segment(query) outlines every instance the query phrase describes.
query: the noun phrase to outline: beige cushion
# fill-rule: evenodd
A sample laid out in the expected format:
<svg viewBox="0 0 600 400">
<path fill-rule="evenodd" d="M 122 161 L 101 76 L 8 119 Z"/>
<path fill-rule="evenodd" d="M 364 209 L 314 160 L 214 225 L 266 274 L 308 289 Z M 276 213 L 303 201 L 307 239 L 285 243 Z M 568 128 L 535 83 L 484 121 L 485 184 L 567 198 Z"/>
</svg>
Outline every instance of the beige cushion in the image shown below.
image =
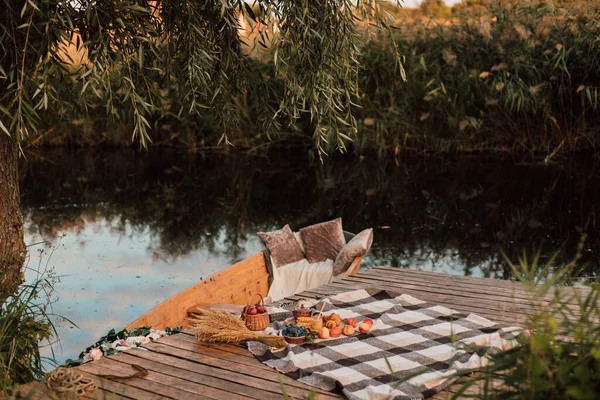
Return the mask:
<svg viewBox="0 0 600 400">
<path fill-rule="evenodd" d="M 346 271 L 349 267 L 354 259 L 359 256 L 362 256 L 368 252 L 371 246 L 373 239 L 373 231 L 371 227 L 362 231 L 355 236 L 344 246 L 336 257 L 333 269 L 333 275 L 336 276 Z"/>
<path fill-rule="evenodd" d="M 283 298 L 330 283 L 332 278 L 333 264 L 333 260 L 327 260 L 323 262 L 311 264 L 305 259 L 291 264 L 284 265 L 274 269 L 273 274 L 273 281 L 269 288 L 268 296 L 271 297 L 272 301 L 277 301 Z"/>
<path fill-rule="evenodd" d="M 342 227 L 342 222 L 341 217 L 337 219 L 313 225 L 300 229 L 300 234 L 305 247 L 306 257 L 309 263 L 315 263 L 324 261 L 328 259 L 335 260 L 340 250 L 344 247 L 346 243 Z"/>
<path fill-rule="evenodd" d="M 304 254 L 294 234 L 291 230 L 289 225 L 287 223 L 282 229 L 270 232 L 257 232 L 258 236 L 262 239 L 265 245 L 270 251 L 276 266 L 280 266 L 296 262 L 305 259 Z"/>
</svg>

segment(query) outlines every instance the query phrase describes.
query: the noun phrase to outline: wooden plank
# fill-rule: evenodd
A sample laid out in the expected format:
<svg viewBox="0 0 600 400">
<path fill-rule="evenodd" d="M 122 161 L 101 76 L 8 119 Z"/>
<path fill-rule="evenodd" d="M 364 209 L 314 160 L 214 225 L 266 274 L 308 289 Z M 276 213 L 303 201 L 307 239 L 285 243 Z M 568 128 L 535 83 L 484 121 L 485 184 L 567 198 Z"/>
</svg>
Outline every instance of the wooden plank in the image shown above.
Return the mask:
<svg viewBox="0 0 600 400">
<path fill-rule="evenodd" d="M 263 376 L 262 370 L 274 373 L 273 369 L 255 360 L 256 365 L 247 361 L 239 362 L 239 356 L 232 353 L 204 349 L 203 351 L 193 351 L 198 349 L 186 342 L 172 343 L 155 342 L 144 346 L 146 348 L 152 352 L 170 355 L 178 358 L 196 363 L 202 364 L 209 367 L 217 373 L 223 373 L 234 381 L 238 381 L 240 375 L 254 376 L 258 373 Z M 235 374 L 232 376 L 228 375 L 231 371 Z M 258 365 L 261 365 L 267 368 L 262 368 Z"/>
<path fill-rule="evenodd" d="M 94 375 L 96 374 L 84 372 L 82 368 L 77 368 L 77 372 L 88 378 L 92 379 L 97 388 L 94 394 L 98 394 L 92 398 L 103 398 L 114 394 L 121 398 L 138 399 L 159 400 L 163 397 L 148 391 L 139 389 L 131 386 L 128 386 L 118 381 L 114 381 Z M 93 370 L 94 363 L 89 363 L 85 365 Z M 106 373 L 102 368 L 98 368 L 97 370 L 99 374 Z"/>
<path fill-rule="evenodd" d="M 37 400 L 44 399 L 55 400 L 59 400 L 59 395 L 52 391 L 48 389 L 45 383 L 38 381 L 34 381 L 25 385 L 21 385 L 18 389 L 17 393 L 16 398 L 22 398 L 30 400 Z M 76 396 L 65 393 L 63 398 L 70 400 L 75 400 Z M 5 399 L 4 394 L 0 391 L 0 399 Z M 7 397 L 8 399 L 12 399 L 12 397 Z"/>
<path fill-rule="evenodd" d="M 260 374 L 260 376 L 277 383 L 281 379 L 286 386 L 292 386 L 307 389 L 306 385 L 279 373 L 274 369 L 258 361 L 248 350 L 242 348 L 238 348 L 244 351 L 244 355 L 229 351 L 227 350 L 237 349 L 235 346 L 231 346 L 225 347 L 221 344 L 210 347 L 204 343 L 200 344 L 194 341 L 190 338 L 185 340 L 174 340 L 155 342 L 151 344 L 154 345 L 170 346 L 176 348 L 168 350 L 162 347 L 160 351 L 170 351 L 177 352 L 178 349 L 196 354 L 199 360 L 205 364 L 210 365 L 216 364 L 217 367 L 245 373 L 246 374 Z M 314 389 L 319 393 L 330 394 L 330 392 L 323 391 L 319 389 Z M 159 351 L 156 347 L 152 347 L 152 351 Z"/>
<path fill-rule="evenodd" d="M 470 307 L 475 303 L 479 307 L 485 309 L 481 312 L 492 311 L 497 311 L 505 313 L 507 309 L 516 316 L 520 318 L 524 318 L 536 312 L 538 306 L 534 306 L 531 302 L 521 299 L 515 298 L 508 294 L 504 296 L 494 294 L 486 295 L 481 294 L 477 295 L 473 295 L 470 291 L 460 291 L 425 285 L 414 285 L 401 281 L 397 281 L 390 279 L 386 281 L 382 281 L 375 279 L 367 279 L 360 277 L 352 277 L 340 282 L 358 282 L 367 283 L 377 287 L 382 287 L 390 285 L 394 287 L 401 288 L 402 292 L 414 291 L 419 293 L 416 297 L 425 297 L 434 298 L 438 301 L 443 301 L 449 296 L 455 297 L 455 301 Z M 572 316 L 568 318 L 577 318 L 579 311 L 579 307 L 575 306 L 567 306 L 571 311 Z M 549 303 L 540 303 L 541 307 Z M 476 312 L 475 307 L 471 311 Z"/>
<path fill-rule="evenodd" d="M 255 365 L 256 359 L 245 347 L 239 347 L 232 344 L 220 344 L 198 343 L 195 338 L 188 336 L 181 336 L 172 342 L 168 340 L 168 344 L 183 348 L 197 349 L 197 351 L 210 351 L 214 353 L 216 350 L 219 354 L 226 353 L 232 357 L 248 359 L 244 361 L 240 360 L 242 362 L 251 363 L 248 365 Z"/>
<path fill-rule="evenodd" d="M 266 277 L 268 286 L 268 277 L 263 253 L 261 252 L 193 285 L 161 303 L 143 315 L 127 326 L 128 330 L 141 326 L 151 326 L 156 329 L 162 329 L 167 326 L 173 327 L 181 326 L 187 317 L 187 309 L 197 303 L 210 303 L 244 287 L 249 284 L 256 284 L 257 277 Z M 260 294 L 266 295 L 266 291 Z"/>
<path fill-rule="evenodd" d="M 508 295 L 505 296 L 492 294 L 486 295 L 478 294 L 474 294 L 469 290 L 462 290 L 460 291 L 439 286 L 434 286 L 416 285 L 394 280 L 382 281 L 358 277 L 345 278 L 350 282 L 359 282 L 376 286 L 383 285 L 396 287 L 402 290 L 411 290 L 417 292 L 439 296 L 447 296 L 458 297 L 466 304 L 471 304 L 474 302 L 491 310 L 505 309 L 504 305 L 508 303 L 512 306 L 511 311 L 524 314 L 534 310 L 525 300 L 515 298 Z"/>
<path fill-rule="evenodd" d="M 425 284 L 467 289 L 474 290 L 478 293 L 487 294 L 510 294 L 517 298 L 522 298 L 526 300 L 530 298 L 530 294 L 526 288 L 519 282 L 511 280 L 499 280 L 495 279 L 452 276 L 438 273 L 429 273 L 413 270 L 396 268 L 396 270 L 387 268 L 383 269 L 377 268 L 361 273 L 361 277 L 373 278 L 382 280 L 391 279 L 399 280 L 416 284 Z M 553 287 L 564 294 L 564 301 L 569 301 L 569 304 L 578 304 L 574 296 L 580 296 L 588 294 L 590 289 L 584 288 L 562 287 Z M 550 301 L 553 297 L 553 294 L 548 294 L 543 298 Z M 461 278 L 472 278 L 470 279 L 459 279 Z M 477 278 L 479 281 L 472 280 Z"/>
<path fill-rule="evenodd" d="M 110 381 L 85 372 L 79 368 L 75 370 L 76 374 L 91 379 L 96 387 L 94 390 L 88 391 L 81 397 L 92 399 L 146 399 L 153 400 L 161 398 L 153 395 L 152 393 L 126 386 L 119 383 Z M 20 397 L 28 399 L 54 399 L 59 400 L 71 399 L 75 400 L 79 397 L 73 392 L 57 393 L 49 389 L 44 382 L 36 381 L 20 387 Z"/>
<path fill-rule="evenodd" d="M 130 399 L 134 399 L 134 398 L 116 393 L 114 393 L 97 388 L 93 391 L 87 393 L 79 398 L 79 399 L 83 398 L 97 400 L 117 400 Z M 146 398 L 148 398 L 153 395 L 149 394 Z"/>
<path fill-rule="evenodd" d="M 169 338 L 171 339 L 178 340 L 188 342 L 193 344 L 199 347 L 203 347 L 211 349 L 217 349 L 221 351 L 226 351 L 237 355 L 243 357 L 255 360 L 255 357 L 249 352 L 245 346 L 241 345 L 222 343 L 198 343 L 197 339 L 192 335 L 184 334 L 179 335 L 174 335 Z"/>
<path fill-rule="evenodd" d="M 308 386 L 279 373 L 274 369 L 258 361 L 248 350 L 234 346 L 225 347 L 220 344 L 210 348 L 203 343 L 199 344 L 193 338 L 189 337 L 184 340 L 161 340 L 144 346 L 154 351 L 158 351 L 166 353 L 170 351 L 174 354 L 186 354 L 186 358 L 196 360 L 205 364 L 250 375 L 259 375 L 265 379 L 278 383 L 281 380 L 286 386 L 291 386 L 301 388 L 307 391 Z M 228 351 L 223 349 L 238 349 L 244 351 L 244 355 Z M 318 393 L 326 394 L 338 398 L 335 395 L 328 392 L 312 388 Z M 174 336 L 167 339 L 174 339 Z"/>
<path fill-rule="evenodd" d="M 243 398 L 279 400 L 280 396 L 274 394 L 257 388 L 257 378 L 246 378 L 244 384 L 226 380 L 226 374 L 222 372 L 221 377 L 214 377 L 215 374 L 210 372 L 210 368 L 197 364 L 186 362 L 170 354 L 169 355 L 151 352 L 138 349 L 133 349 L 125 353 L 118 361 L 129 364 L 136 364 L 150 371 L 154 371 L 160 374 L 182 379 L 216 390 L 214 393 L 222 393 L 222 398 L 243 399 Z"/>
<path fill-rule="evenodd" d="M 133 378 L 121 380 L 115 380 L 126 386 L 143 390 L 151 393 L 150 396 L 157 395 L 163 398 L 184 399 L 203 399 L 209 397 L 208 395 L 203 395 L 198 394 L 199 388 L 189 384 L 185 381 L 170 377 L 150 371 L 147 376 L 140 378 Z M 104 358 L 92 363 L 84 364 L 77 368 L 91 372 L 90 368 L 97 368 L 95 375 L 101 374 L 124 375 L 128 375 L 136 371 L 129 366 L 117 361 L 118 355 Z M 125 389 L 124 394 L 130 393 Z M 136 397 L 134 398 L 144 399 L 144 397 Z"/>
<path fill-rule="evenodd" d="M 169 355 L 168 361 L 171 366 L 205 376 L 201 383 L 209 385 L 214 379 L 218 386 L 228 391 L 245 395 L 251 398 L 262 399 L 281 399 L 282 391 L 280 384 L 267 379 L 261 374 L 257 374 L 257 369 L 250 367 L 242 367 L 235 363 L 229 363 L 228 368 L 223 368 L 226 364 L 221 360 L 208 357 L 198 357 L 196 353 L 164 346 L 160 347 L 157 342 L 156 346 L 146 346 L 150 351 L 143 351 L 127 352 L 126 355 L 164 363 L 164 356 Z M 298 396 L 303 396 L 308 388 L 300 389 L 296 387 L 286 387 L 287 395 Z M 139 364 L 145 367 L 147 365 Z"/>
<path fill-rule="evenodd" d="M 520 297 L 529 297 L 522 284 L 514 281 L 508 281 L 511 285 L 501 285 L 493 286 L 462 281 L 452 279 L 448 279 L 444 276 L 415 274 L 409 273 L 403 270 L 395 271 L 376 269 L 378 270 L 371 270 L 364 274 L 361 274 L 361 277 L 383 280 L 392 279 L 390 280 L 409 282 L 415 284 L 438 285 L 441 287 L 452 287 L 458 289 L 478 289 L 486 294 L 490 294 L 490 289 L 494 293 L 511 294 Z"/>
<path fill-rule="evenodd" d="M 364 272 L 366 273 L 373 271 L 372 273 L 386 271 L 394 273 L 398 273 L 404 275 L 413 275 L 421 278 L 434 279 L 449 279 L 457 283 L 470 283 L 475 285 L 496 288 L 502 287 L 506 288 L 510 288 L 514 280 L 507 280 L 491 278 L 486 278 L 469 276 L 451 275 L 438 272 L 427 271 L 423 271 L 415 269 L 384 266 L 378 266 Z M 590 289 L 588 288 L 579 288 L 564 286 L 557 286 L 556 288 L 560 291 L 564 291 L 568 293 L 573 292 L 583 294 L 589 293 Z"/>
<path fill-rule="evenodd" d="M 400 282 L 388 281 L 380 281 L 356 277 L 352 277 L 340 283 L 353 285 L 357 284 L 363 286 L 386 288 L 392 287 L 401 292 L 411 291 L 413 293 L 420 293 L 422 300 L 426 295 L 430 298 L 439 298 L 440 300 L 449 299 L 454 299 L 454 301 L 467 305 L 473 305 L 476 298 L 478 306 L 485 306 L 486 309 L 504 311 L 506 308 L 506 304 L 510 304 L 512 312 L 524 314 L 532 308 L 522 300 L 515 299 L 509 296 L 491 296 L 487 297 L 481 296 L 472 296 L 469 292 L 465 291 L 450 290 L 426 286 L 419 286 Z M 499 304 L 503 306 L 498 308 Z"/>
</svg>

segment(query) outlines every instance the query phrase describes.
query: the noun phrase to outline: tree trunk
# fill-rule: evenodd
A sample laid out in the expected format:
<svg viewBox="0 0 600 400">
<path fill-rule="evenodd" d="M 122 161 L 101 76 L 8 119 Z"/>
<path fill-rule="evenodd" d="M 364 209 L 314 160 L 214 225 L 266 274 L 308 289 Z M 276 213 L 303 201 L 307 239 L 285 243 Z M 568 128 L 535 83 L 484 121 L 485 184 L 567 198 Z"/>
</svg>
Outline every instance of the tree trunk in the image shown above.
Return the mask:
<svg viewBox="0 0 600 400">
<path fill-rule="evenodd" d="M 0 305 L 9 296 L 17 291 L 19 285 L 23 280 L 23 266 L 26 254 L 26 248 L 24 240 L 23 220 L 20 207 L 20 201 L 18 171 L 18 148 L 14 139 L 0 131 Z"/>
</svg>

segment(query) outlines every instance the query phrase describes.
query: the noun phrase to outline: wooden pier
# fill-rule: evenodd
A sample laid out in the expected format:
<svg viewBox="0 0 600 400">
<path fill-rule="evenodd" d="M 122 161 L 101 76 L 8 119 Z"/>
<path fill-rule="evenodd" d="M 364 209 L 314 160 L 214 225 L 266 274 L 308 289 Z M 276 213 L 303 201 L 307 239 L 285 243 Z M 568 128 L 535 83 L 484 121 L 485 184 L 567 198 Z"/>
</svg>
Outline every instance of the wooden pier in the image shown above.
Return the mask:
<svg viewBox="0 0 600 400">
<path fill-rule="evenodd" d="M 125 398 L 130 399 L 232 399 L 283 399 L 282 386 L 290 398 L 303 399 L 312 391 L 320 400 L 344 398 L 341 394 L 327 392 L 308 386 L 279 373 L 256 360 L 244 345 L 210 344 L 199 343 L 189 332 L 184 333 L 162 338 L 139 349 L 134 349 L 77 367 L 75 371 L 94 380 L 97 389 L 83 397 L 97 399 Z M 452 276 L 444 274 L 389 267 L 377 267 L 321 287 L 298 294 L 288 299 L 313 298 L 360 288 L 379 288 L 409 294 L 422 300 L 434 303 L 463 312 L 475 313 L 496 322 L 522 326 L 530 309 L 526 290 L 517 282 L 481 278 Z M 32 393 L 32 398 L 52 398 L 44 384 L 38 382 L 22 387 L 22 394 Z M 137 371 L 131 365 L 138 365 L 149 371 L 145 377 L 122 380 L 101 377 L 97 375 L 129 375 Z M 449 399 L 459 386 L 456 384 L 430 398 L 436 400 Z M 562 288 L 566 291 L 579 290 L 584 292 L 588 289 Z"/>
</svg>

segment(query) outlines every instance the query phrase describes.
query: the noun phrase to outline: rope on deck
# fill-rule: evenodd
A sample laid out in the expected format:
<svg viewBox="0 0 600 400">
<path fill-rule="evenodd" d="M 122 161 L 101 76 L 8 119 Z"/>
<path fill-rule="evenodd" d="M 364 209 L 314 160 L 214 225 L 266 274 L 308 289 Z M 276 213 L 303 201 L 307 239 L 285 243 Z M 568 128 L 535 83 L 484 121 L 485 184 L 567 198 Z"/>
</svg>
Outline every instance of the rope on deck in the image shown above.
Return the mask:
<svg viewBox="0 0 600 400">
<path fill-rule="evenodd" d="M 92 391 L 97 387 L 92 380 L 74 372 L 74 370 L 63 367 L 60 367 L 48 374 L 46 381 L 46 384 L 49 389 L 59 393 L 74 392 L 79 396 L 83 395 L 88 391 Z"/>
<path fill-rule="evenodd" d="M 96 386 L 93 380 L 75 372 L 75 370 L 63 367 L 59 367 L 47 375 L 46 384 L 49 389 L 59 393 L 72 392 L 76 393 L 78 397 L 81 396 L 96 389 Z M 108 379 L 129 379 L 138 377 L 140 378 L 148 375 L 148 371 L 144 368 L 135 364 L 130 365 L 138 371 L 128 375 L 96 374 L 96 376 Z"/>
</svg>

